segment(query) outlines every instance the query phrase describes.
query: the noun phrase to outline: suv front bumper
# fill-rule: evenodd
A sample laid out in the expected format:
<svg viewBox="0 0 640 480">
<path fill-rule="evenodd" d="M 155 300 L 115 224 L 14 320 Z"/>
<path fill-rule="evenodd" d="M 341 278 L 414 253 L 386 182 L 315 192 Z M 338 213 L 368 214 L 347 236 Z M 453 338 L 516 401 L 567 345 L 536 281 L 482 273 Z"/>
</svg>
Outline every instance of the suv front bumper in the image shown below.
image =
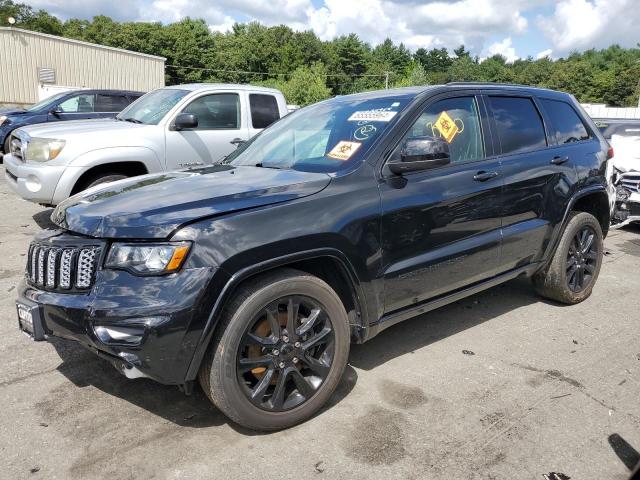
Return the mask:
<svg viewBox="0 0 640 480">
<path fill-rule="evenodd" d="M 164 384 L 184 384 L 187 371 L 209 312 L 204 293 L 215 272 L 213 268 L 194 268 L 182 270 L 176 274 L 154 277 L 138 277 L 123 271 L 99 271 L 93 288 L 89 294 L 75 294 L 44 291 L 30 285 L 24 280 L 19 284 L 17 304 L 35 309 L 34 318 L 42 328 L 44 338 L 57 337 L 78 342 L 101 357 L 107 359 L 122 373 L 130 378 L 147 377 Z M 114 337 L 109 337 L 108 331 L 119 333 Z M 120 336 L 125 331 L 129 336 Z"/>
</svg>

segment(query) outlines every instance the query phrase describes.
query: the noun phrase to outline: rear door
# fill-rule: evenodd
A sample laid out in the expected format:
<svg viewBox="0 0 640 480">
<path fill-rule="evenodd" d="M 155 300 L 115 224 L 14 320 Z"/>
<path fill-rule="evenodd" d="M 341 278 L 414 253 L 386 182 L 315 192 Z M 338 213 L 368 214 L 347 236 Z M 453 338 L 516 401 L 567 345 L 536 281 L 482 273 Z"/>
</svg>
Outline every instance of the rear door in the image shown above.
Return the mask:
<svg viewBox="0 0 640 480">
<path fill-rule="evenodd" d="M 576 173 L 570 155 L 565 146 L 556 144 L 553 128 L 542 114 L 542 106 L 535 97 L 526 95 L 492 94 L 486 97 L 502 168 L 504 189 L 503 196 L 503 244 L 500 262 L 500 270 L 505 271 L 541 260 L 549 244 L 554 228 L 561 220 L 575 181 Z"/>
<path fill-rule="evenodd" d="M 241 100 L 239 92 L 221 92 L 201 95 L 190 101 L 179 113 L 188 113 L 196 115 L 198 122 L 198 127 L 188 130 L 175 130 L 174 123 L 175 117 L 169 124 L 166 131 L 166 149 L 167 169 L 177 169 L 197 165 L 208 165 L 217 163 L 223 159 L 235 149 L 238 141 L 246 141 L 249 137 L 246 115 L 242 115 Z"/>
<path fill-rule="evenodd" d="M 391 313 L 493 276 L 498 267 L 500 250 L 501 204 L 501 171 L 499 161 L 491 156 L 492 146 L 486 134 L 488 129 L 485 110 L 481 99 L 472 94 L 440 97 L 425 107 L 390 157 L 399 156 L 399 148 L 409 136 L 444 136 L 435 125 L 445 119 L 455 125 L 456 134 L 448 137 L 452 164 L 442 167 L 396 176 L 383 169 L 383 180 L 380 184 L 382 203 L 382 249 L 385 285 L 385 313 Z"/>
</svg>

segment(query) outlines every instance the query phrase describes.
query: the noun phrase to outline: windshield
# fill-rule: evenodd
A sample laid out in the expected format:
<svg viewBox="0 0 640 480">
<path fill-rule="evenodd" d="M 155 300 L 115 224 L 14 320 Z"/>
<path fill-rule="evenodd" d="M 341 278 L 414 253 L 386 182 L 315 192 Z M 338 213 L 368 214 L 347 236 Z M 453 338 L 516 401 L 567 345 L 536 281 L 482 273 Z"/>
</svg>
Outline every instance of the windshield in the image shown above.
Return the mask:
<svg viewBox="0 0 640 480">
<path fill-rule="evenodd" d="M 166 114 L 185 96 L 190 92 L 186 90 L 172 89 L 159 89 L 146 94 L 131 104 L 120 113 L 116 118 L 122 120 L 151 125 L 157 125 Z"/>
<path fill-rule="evenodd" d="M 224 162 L 235 166 L 250 165 L 272 168 L 331 173 L 344 169 L 361 159 L 381 135 L 396 119 L 398 113 L 403 110 L 412 99 L 410 95 L 376 98 L 340 97 L 304 108 L 288 115 L 262 132 L 251 141 L 232 153 Z"/>
<path fill-rule="evenodd" d="M 26 109 L 27 111 L 32 112 L 47 108 L 52 106 L 60 99 L 64 97 L 70 93 L 68 92 L 63 92 L 54 95 L 43 100 L 33 105 Z"/>
</svg>

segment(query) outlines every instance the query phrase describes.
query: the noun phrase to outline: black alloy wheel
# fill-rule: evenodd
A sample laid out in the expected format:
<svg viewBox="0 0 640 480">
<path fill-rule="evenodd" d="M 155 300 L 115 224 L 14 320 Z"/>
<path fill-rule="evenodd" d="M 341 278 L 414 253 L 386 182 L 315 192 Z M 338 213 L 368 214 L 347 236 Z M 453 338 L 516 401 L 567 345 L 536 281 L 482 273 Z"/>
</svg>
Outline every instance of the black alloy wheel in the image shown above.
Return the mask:
<svg viewBox="0 0 640 480">
<path fill-rule="evenodd" d="M 570 246 L 568 252 L 566 266 L 566 278 L 569 289 L 573 292 L 577 293 L 583 291 L 592 281 L 596 270 L 599 254 L 597 244 L 595 241 L 596 233 L 588 224 L 576 233 Z"/>
<path fill-rule="evenodd" d="M 334 357 L 335 345 L 334 330 L 330 319 L 320 304 L 312 298 L 299 295 L 290 295 L 278 299 L 270 303 L 256 315 L 243 335 L 238 350 L 236 372 L 241 389 L 252 404 L 261 409 L 273 412 L 282 412 L 299 406 L 313 397 L 325 380 L 330 370 Z"/>
</svg>

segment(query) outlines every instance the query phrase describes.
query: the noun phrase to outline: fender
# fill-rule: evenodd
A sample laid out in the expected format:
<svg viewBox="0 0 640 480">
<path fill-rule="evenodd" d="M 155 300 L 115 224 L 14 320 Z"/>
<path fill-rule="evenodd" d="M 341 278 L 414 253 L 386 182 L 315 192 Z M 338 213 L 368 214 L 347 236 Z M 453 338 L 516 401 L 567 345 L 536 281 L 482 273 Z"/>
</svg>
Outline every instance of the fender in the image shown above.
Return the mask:
<svg viewBox="0 0 640 480">
<path fill-rule="evenodd" d="M 92 167 L 128 161 L 139 162 L 145 165 L 149 173 L 161 172 L 163 169 L 160 161 L 156 153 L 148 147 L 138 146 L 133 147 L 129 146 L 125 147 L 118 147 L 100 148 L 83 153 L 70 162 L 67 166 L 55 189 L 53 198 L 56 202 L 69 197 L 75 185 L 81 176 Z"/>
<path fill-rule="evenodd" d="M 307 260 L 322 257 L 330 257 L 336 260 L 346 274 L 356 303 L 356 313 L 360 325 L 352 325 L 352 329 L 360 330 L 368 325 L 367 312 L 362 307 L 365 303 L 365 298 L 360 283 L 353 267 L 345 255 L 339 250 L 332 248 L 322 248 L 298 252 L 259 263 L 244 268 L 233 274 L 230 279 L 222 289 L 210 313 L 186 374 L 185 383 L 196 379 L 202 360 L 211 341 L 224 305 L 234 292 L 239 284 L 248 278 L 260 273 L 298 261 Z"/>
<path fill-rule="evenodd" d="M 561 222 L 558 227 L 554 230 L 553 234 L 548 246 L 546 254 L 540 268 L 535 271 L 537 272 L 543 270 L 547 267 L 549 262 L 553 257 L 560 241 L 562 235 L 569 221 L 569 215 L 577 201 L 581 198 L 594 193 L 603 193 L 608 196 L 607 188 L 601 184 L 597 184 L 585 188 L 575 193 L 569 201 L 566 208 Z"/>
</svg>

